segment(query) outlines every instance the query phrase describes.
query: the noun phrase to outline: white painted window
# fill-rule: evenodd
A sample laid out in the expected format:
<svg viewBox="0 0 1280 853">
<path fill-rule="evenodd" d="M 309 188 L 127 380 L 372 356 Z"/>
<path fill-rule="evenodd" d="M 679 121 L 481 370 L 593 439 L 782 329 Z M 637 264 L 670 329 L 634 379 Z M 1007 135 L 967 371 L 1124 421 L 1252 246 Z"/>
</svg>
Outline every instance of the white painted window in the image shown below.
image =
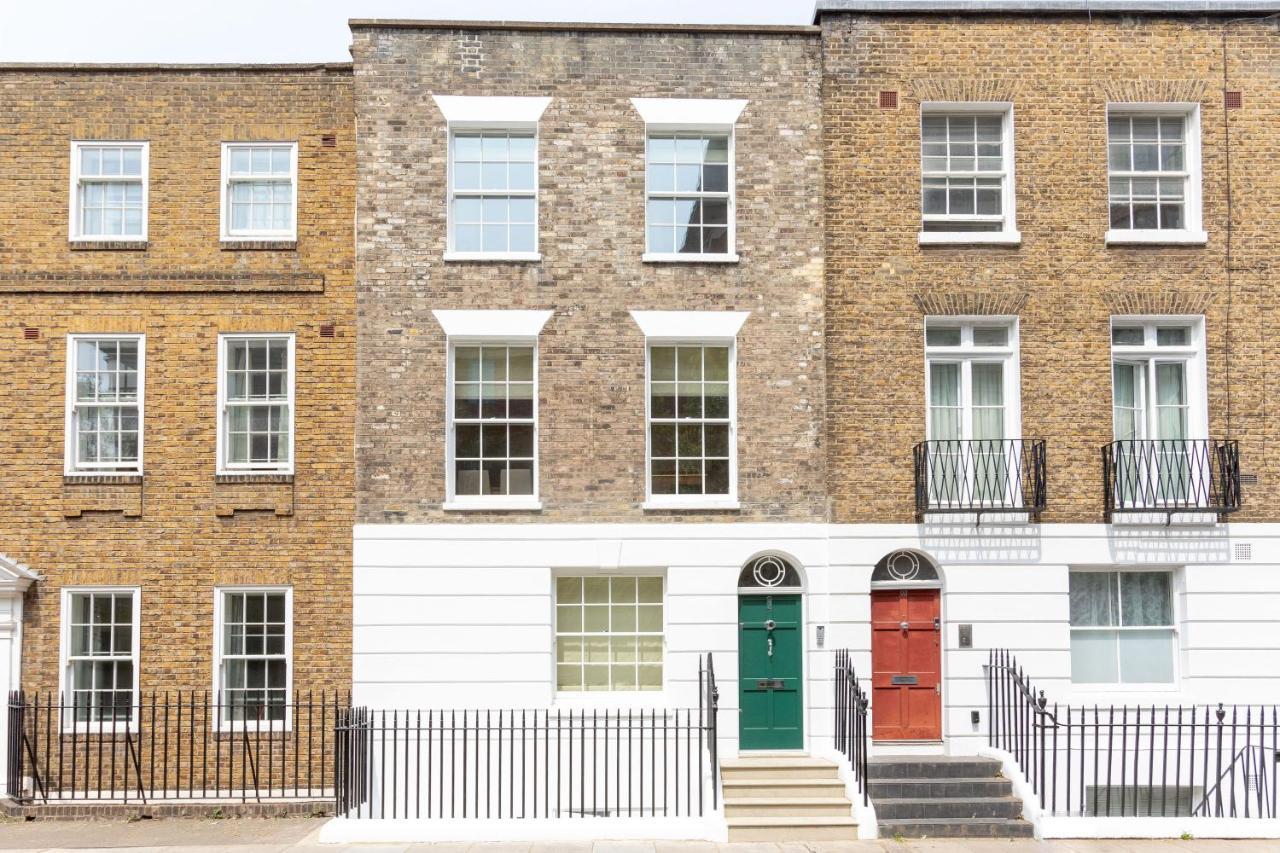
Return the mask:
<svg viewBox="0 0 1280 853">
<path fill-rule="evenodd" d="M 222 240 L 295 239 L 297 202 L 297 144 L 291 142 L 261 143 L 223 143 L 222 148 Z"/>
<path fill-rule="evenodd" d="M 1152 105 L 1117 104 L 1109 106 L 1107 121 L 1110 224 L 1106 239 L 1110 243 L 1139 242 L 1200 243 L 1206 239 L 1201 222 L 1200 196 L 1201 192 L 1199 108 L 1194 104 Z"/>
<path fill-rule="evenodd" d="M 73 142 L 71 148 L 71 166 L 70 239 L 75 240 L 145 240 L 147 236 L 148 168 L 148 142 Z"/>
<path fill-rule="evenodd" d="M 648 349 L 648 449 L 649 493 L 652 499 L 728 499 L 735 496 L 734 344 L 693 344 L 652 344 Z"/>
<path fill-rule="evenodd" d="M 451 453 L 453 500 L 520 497 L 533 498 L 537 495 L 537 421 L 536 344 L 477 343 L 452 345 L 450 449 Z"/>
<path fill-rule="evenodd" d="M 127 724 L 133 721 L 138 685 L 139 616 L 139 590 L 135 588 L 65 588 L 62 597 L 62 691 L 72 707 L 66 723 L 76 725 Z"/>
<path fill-rule="evenodd" d="M 663 578 L 626 576 L 556 577 L 556 689 L 565 692 L 596 691 L 655 691 L 663 688 Z"/>
<path fill-rule="evenodd" d="M 524 258 L 537 254 L 537 129 L 491 129 L 453 129 L 450 136 L 450 252 L 455 255 L 500 258 Z"/>
<path fill-rule="evenodd" d="M 217 470 L 223 473 L 252 472 L 293 473 L 294 339 L 293 334 L 228 334 L 219 337 L 219 405 Z"/>
<path fill-rule="evenodd" d="M 926 384 L 931 506 L 941 506 L 951 502 L 1001 502 L 1013 496 L 1006 492 L 1017 486 L 1019 450 L 1007 440 L 1020 438 L 1020 416 L 1017 327 L 1015 321 L 996 318 L 971 319 L 940 317 L 926 319 Z"/>
<path fill-rule="evenodd" d="M 143 335 L 70 335 L 68 339 L 67 400 L 65 472 L 69 474 L 101 474 L 142 473 L 145 341 Z"/>
<path fill-rule="evenodd" d="M 287 723 L 289 714 L 289 697 L 291 686 L 292 600 L 291 589 L 287 587 L 234 587 L 216 589 L 215 614 L 217 630 L 215 645 L 215 690 L 219 697 L 218 724 L 231 726 L 247 723 Z"/>
<path fill-rule="evenodd" d="M 1015 209 L 1012 105 L 1004 103 L 949 104 L 927 103 L 922 105 L 921 124 L 922 221 L 920 243 L 1012 243 L 1021 239 L 1016 229 Z"/>
<path fill-rule="evenodd" d="M 647 255 L 724 256 L 733 253 L 732 133 L 650 132 L 647 141 Z"/>
<path fill-rule="evenodd" d="M 1070 576 L 1071 680 L 1083 684 L 1161 684 L 1174 682 L 1175 677 L 1176 632 L 1173 611 L 1173 574 L 1167 571 L 1071 571 Z"/>
</svg>

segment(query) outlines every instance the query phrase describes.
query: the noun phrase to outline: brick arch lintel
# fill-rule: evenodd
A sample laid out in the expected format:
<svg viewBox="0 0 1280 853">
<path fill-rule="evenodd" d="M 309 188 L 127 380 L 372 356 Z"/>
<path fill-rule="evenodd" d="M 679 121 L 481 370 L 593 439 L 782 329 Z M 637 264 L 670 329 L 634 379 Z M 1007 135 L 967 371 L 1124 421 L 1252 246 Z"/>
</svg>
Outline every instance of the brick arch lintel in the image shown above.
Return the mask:
<svg viewBox="0 0 1280 853">
<path fill-rule="evenodd" d="M 1029 295 L 1023 291 L 994 292 L 990 290 L 951 290 L 944 293 L 916 292 L 912 297 L 921 313 L 927 316 L 956 316 L 963 315 L 986 316 L 1015 316 L 1019 314 Z"/>
</svg>

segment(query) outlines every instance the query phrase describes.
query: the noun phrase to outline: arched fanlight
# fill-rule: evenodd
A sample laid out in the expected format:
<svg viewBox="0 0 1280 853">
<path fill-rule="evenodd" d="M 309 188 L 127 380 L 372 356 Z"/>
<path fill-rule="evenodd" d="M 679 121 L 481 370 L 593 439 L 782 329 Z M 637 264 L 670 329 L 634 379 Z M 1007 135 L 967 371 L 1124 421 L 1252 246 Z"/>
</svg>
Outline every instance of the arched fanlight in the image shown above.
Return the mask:
<svg viewBox="0 0 1280 853">
<path fill-rule="evenodd" d="M 771 555 L 765 555 L 751 560 L 741 571 L 738 582 L 738 588 L 775 589 L 792 587 L 797 588 L 801 586 L 799 573 L 791 563 L 782 557 Z"/>
<path fill-rule="evenodd" d="M 895 584 L 910 583 L 936 583 L 939 579 L 937 567 L 933 560 L 921 552 L 907 549 L 902 549 L 891 553 L 882 558 L 875 566 L 871 579 L 871 583 L 891 583 Z"/>
</svg>

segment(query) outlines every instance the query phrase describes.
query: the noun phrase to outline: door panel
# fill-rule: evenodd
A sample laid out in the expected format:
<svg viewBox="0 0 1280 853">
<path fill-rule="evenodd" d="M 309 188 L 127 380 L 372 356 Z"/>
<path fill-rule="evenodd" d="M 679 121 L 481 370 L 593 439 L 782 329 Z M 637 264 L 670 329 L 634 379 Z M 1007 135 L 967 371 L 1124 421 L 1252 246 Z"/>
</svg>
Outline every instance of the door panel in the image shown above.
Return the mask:
<svg viewBox="0 0 1280 853">
<path fill-rule="evenodd" d="M 940 654 L 940 590 L 885 590 L 872 592 L 872 694 L 873 740 L 937 740 L 941 738 Z"/>
<path fill-rule="evenodd" d="M 740 749 L 797 749 L 803 746 L 802 632 L 800 595 L 743 595 L 739 599 L 739 653 Z M 775 623 L 771 631 L 765 625 L 770 619 Z"/>
</svg>

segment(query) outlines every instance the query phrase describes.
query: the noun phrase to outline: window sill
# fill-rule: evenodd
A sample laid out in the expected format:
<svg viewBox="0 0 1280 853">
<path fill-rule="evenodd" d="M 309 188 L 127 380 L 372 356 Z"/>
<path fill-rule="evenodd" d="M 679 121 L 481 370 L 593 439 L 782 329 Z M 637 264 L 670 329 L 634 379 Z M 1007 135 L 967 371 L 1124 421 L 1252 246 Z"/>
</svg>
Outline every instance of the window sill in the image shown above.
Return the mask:
<svg viewBox="0 0 1280 853">
<path fill-rule="evenodd" d="M 148 247 L 148 241 L 144 239 L 138 240 L 80 239 L 74 239 L 68 242 L 70 250 L 75 251 L 146 251 Z"/>
<path fill-rule="evenodd" d="M 1016 246 L 1021 244 L 1021 233 L 1017 231 L 987 232 L 929 232 L 921 231 L 918 235 L 919 245 L 1003 245 Z"/>
<path fill-rule="evenodd" d="M 642 509 L 647 511 L 730 510 L 740 510 L 740 503 L 736 498 L 722 497 L 708 498 L 672 497 L 651 497 L 642 503 Z"/>
<path fill-rule="evenodd" d="M 253 484 L 292 483 L 294 479 L 293 472 L 220 472 L 215 475 L 215 483 L 222 484 Z"/>
<path fill-rule="evenodd" d="M 447 262 L 536 262 L 542 259 L 540 252 L 453 252 L 444 253 L 443 259 Z"/>
<path fill-rule="evenodd" d="M 643 253 L 641 260 L 645 263 L 696 263 L 723 264 L 736 263 L 740 260 L 737 253 L 715 254 L 691 254 L 669 253 Z"/>
<path fill-rule="evenodd" d="M 257 239 L 251 238 L 221 238 L 219 246 L 222 251 L 293 251 L 297 249 L 297 239 L 290 237 Z"/>
<path fill-rule="evenodd" d="M 538 498 L 530 497 L 518 497 L 514 498 L 482 499 L 475 500 L 457 499 L 445 501 L 442 505 L 442 509 L 447 512 L 524 511 L 538 511 L 542 509 L 542 503 Z"/>
<path fill-rule="evenodd" d="M 64 484 L 71 485 L 134 485 L 143 483 L 143 474 L 139 472 L 87 472 L 78 471 L 64 473 Z"/>
<path fill-rule="evenodd" d="M 1207 241 L 1207 232 L 1200 230 L 1167 231 L 1153 230 L 1113 230 L 1106 231 L 1105 239 L 1106 245 L 1185 245 L 1190 246 L 1205 245 Z"/>
</svg>

